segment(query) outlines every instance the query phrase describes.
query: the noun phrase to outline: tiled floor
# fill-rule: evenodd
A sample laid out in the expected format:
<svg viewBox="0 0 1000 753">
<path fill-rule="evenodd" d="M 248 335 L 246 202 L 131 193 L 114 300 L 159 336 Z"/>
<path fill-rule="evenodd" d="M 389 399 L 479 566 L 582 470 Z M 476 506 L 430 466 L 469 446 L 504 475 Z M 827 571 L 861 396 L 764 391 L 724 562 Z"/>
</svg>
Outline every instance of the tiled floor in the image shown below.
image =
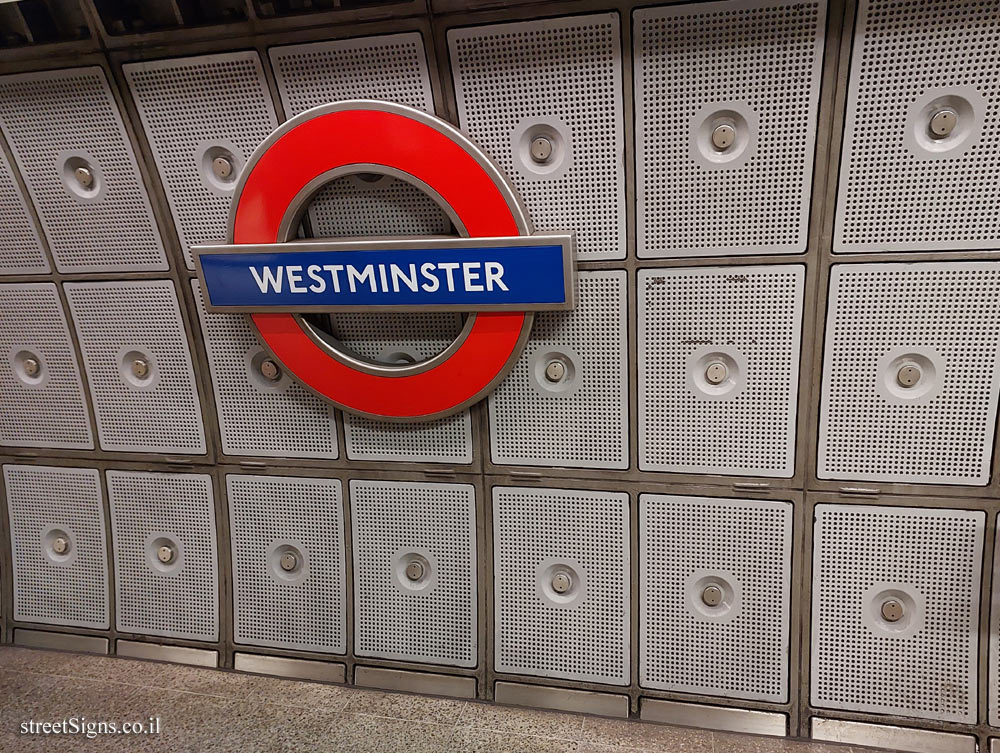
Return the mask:
<svg viewBox="0 0 1000 753">
<path fill-rule="evenodd" d="M 506 707 L 432 697 L 381 692 L 151 662 L 4 647 L 0 649 L 0 751 L 14 753 L 37 751 L 228 751 L 286 751 L 352 753 L 634 753 L 638 751 L 660 751 L 664 753 L 862 753 L 860 748 L 718 733 L 694 729 Z M 91 721 L 139 721 L 159 716 L 161 732 L 155 736 L 113 735 L 93 738 L 18 734 L 23 721 L 57 721 L 76 716 Z"/>
</svg>

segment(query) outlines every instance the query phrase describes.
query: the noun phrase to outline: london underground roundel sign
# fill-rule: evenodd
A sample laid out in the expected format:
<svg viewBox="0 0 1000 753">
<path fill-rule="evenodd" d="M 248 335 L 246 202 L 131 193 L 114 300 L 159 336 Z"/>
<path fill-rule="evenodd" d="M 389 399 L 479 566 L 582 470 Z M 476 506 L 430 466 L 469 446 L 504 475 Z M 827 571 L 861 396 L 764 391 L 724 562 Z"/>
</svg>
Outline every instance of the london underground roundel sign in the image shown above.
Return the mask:
<svg viewBox="0 0 1000 753">
<path fill-rule="evenodd" d="M 483 398 L 499 383 L 517 358 L 529 334 L 534 311 L 570 309 L 575 305 L 575 243 L 571 233 L 533 234 L 528 217 L 509 181 L 484 153 L 456 128 L 437 118 L 406 106 L 374 101 L 346 101 L 303 112 L 277 129 L 250 157 L 236 185 L 230 214 L 228 244 L 193 248 L 209 311 L 248 312 L 263 342 L 283 368 L 316 393 L 348 411 L 387 420 L 426 420 L 454 413 Z M 325 183 L 351 173 L 378 173 L 400 178 L 426 191 L 448 214 L 461 237 L 434 238 L 291 241 L 313 196 Z M 429 359 L 412 364 L 389 364 L 365 360 L 306 319 L 303 313 L 342 311 L 467 311 L 463 331 L 446 349 Z"/>
</svg>

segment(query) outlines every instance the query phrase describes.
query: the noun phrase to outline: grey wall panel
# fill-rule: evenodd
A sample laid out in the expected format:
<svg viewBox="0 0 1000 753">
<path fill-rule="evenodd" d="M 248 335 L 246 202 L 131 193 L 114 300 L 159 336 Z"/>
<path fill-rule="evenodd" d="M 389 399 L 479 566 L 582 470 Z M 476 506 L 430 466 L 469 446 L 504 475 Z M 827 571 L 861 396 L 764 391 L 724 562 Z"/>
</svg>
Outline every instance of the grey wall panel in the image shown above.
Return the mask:
<svg viewBox="0 0 1000 753">
<path fill-rule="evenodd" d="M 964 249 L 996 249 L 1000 243 L 994 198 L 1000 190 L 1000 132 L 996 126 L 1000 99 L 1000 37 L 995 4 L 978 0 L 915 0 L 901 5 L 893 0 L 862 0 L 859 4 L 853 43 L 833 249 L 838 252 L 949 251 Z M 934 133 L 931 120 L 940 113 L 946 113 Z"/>
<path fill-rule="evenodd" d="M 224 240 L 228 234 L 227 223 L 231 196 L 243 165 L 260 142 L 277 127 L 277 119 L 257 52 L 249 51 L 126 64 L 123 68 L 160 174 L 189 269 L 194 268 L 190 245 Z"/>
<path fill-rule="evenodd" d="M 198 310 L 210 368 L 223 452 L 229 455 L 272 457 L 304 457 L 336 459 L 338 455 L 335 410 L 332 405 L 308 391 L 279 368 L 274 380 L 265 375 L 262 368 L 266 361 L 274 362 L 263 348 L 246 314 L 211 313 L 206 310 L 199 280 L 192 279 L 191 284 Z"/>
<path fill-rule="evenodd" d="M 0 284 L 0 387 L 3 393 L 3 405 L 0 409 L 0 446 L 27 446 L 72 449 L 93 449 L 94 441 L 76 354 L 56 285 L 52 283 Z"/>
<path fill-rule="evenodd" d="M 22 194 L 14 176 L 13 169 L 4 152 L 0 149 L 0 212 L 5 220 L 0 235 L 0 275 L 49 273 L 50 266 L 41 241 L 39 232 L 28 206 L 28 199 Z"/>
<path fill-rule="evenodd" d="M 478 660 L 476 508 L 474 486 L 461 484 L 352 480 L 350 486 L 354 591 L 354 651 L 357 655 L 462 667 L 475 667 Z"/>
<path fill-rule="evenodd" d="M 13 465 L 5 465 L 3 469 L 10 525 L 14 590 L 14 618 L 20 621 L 103 629 L 109 628 L 108 555 L 105 534 L 105 520 L 99 471 L 95 469 Z"/>
<path fill-rule="evenodd" d="M 788 478 L 793 476 L 800 348 L 805 269 L 795 264 L 782 266 L 649 269 L 638 271 L 638 309 L 639 468 L 643 470 Z"/>
<path fill-rule="evenodd" d="M 502 168 L 518 188 L 538 230 L 575 230 L 580 259 L 623 259 L 626 254 L 626 223 L 624 173 L 624 128 L 620 24 L 617 12 L 448 30 L 448 38 L 460 125 Z M 532 143 L 541 138 L 550 146 L 545 159 L 532 158 Z"/>
<path fill-rule="evenodd" d="M 984 512 L 857 505 L 817 505 L 815 512 L 812 594 L 811 701 L 817 707 L 916 717 L 931 720 L 974 722 L 977 717 L 977 669 L 979 606 L 985 519 Z"/>
<path fill-rule="evenodd" d="M 70 283 L 64 285 L 81 348 L 95 411 L 101 447 L 105 450 L 205 454 L 206 446 L 198 391 L 196 386 L 189 347 L 173 282 L 166 280 Z"/>
<path fill-rule="evenodd" d="M 629 498 L 627 493 L 505 487 L 493 487 L 494 658 L 496 671 L 619 685 L 628 685 L 631 637 L 630 610 Z"/>
<path fill-rule="evenodd" d="M 118 631 L 215 642 L 219 637 L 219 581 L 213 484 L 210 476 L 201 474 L 110 471 L 106 473 L 111 511 L 116 593 L 116 626 Z"/>
<path fill-rule="evenodd" d="M 149 201 L 121 115 L 103 70 L 97 66 L 0 76 L 0 124 L 34 203 L 59 272 L 163 270 L 169 267 Z M 89 171 L 90 183 L 81 183 L 77 177 L 81 169 Z"/>
<path fill-rule="evenodd" d="M 831 269 L 823 366 L 817 473 L 820 478 L 985 486 L 989 481 L 1000 380 L 1000 312 L 994 303 L 1000 298 L 1000 262 L 837 265 Z"/>
<path fill-rule="evenodd" d="M 826 1 L 731 0 L 707 3 L 681 3 L 635 11 L 634 20 L 638 257 L 669 257 L 803 252 L 806 247 L 826 11 Z"/>
<path fill-rule="evenodd" d="M 346 651 L 346 597 L 344 524 L 341 481 L 328 479 L 242 475 L 226 475 L 230 519 L 233 578 L 234 639 L 235 643 L 341 654 Z"/>
<path fill-rule="evenodd" d="M 488 399 L 492 462 L 506 464 L 627 469 L 629 462 L 628 423 L 628 390 L 627 283 L 624 271 L 583 271 L 578 274 L 578 306 L 572 312 L 543 312 L 536 315 L 529 340 L 514 367 Z"/>
<path fill-rule="evenodd" d="M 640 686 L 676 692 L 777 702 L 788 700 L 792 525 L 792 503 L 779 501 L 644 494 L 640 496 L 639 536 L 640 544 Z"/>
</svg>

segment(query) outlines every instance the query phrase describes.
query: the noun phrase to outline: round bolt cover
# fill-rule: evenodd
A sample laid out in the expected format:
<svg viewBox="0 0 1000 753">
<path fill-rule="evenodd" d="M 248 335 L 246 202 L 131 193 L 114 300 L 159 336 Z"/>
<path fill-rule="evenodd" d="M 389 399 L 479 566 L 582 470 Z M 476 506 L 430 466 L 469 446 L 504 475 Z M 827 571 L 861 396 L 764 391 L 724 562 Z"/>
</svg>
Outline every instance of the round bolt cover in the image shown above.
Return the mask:
<svg viewBox="0 0 1000 753">
<path fill-rule="evenodd" d="M 881 610 L 882 617 L 888 622 L 897 622 L 903 617 L 903 606 L 898 600 L 890 599 L 882 603 Z"/>
<path fill-rule="evenodd" d="M 559 594 L 563 594 L 569 591 L 572 586 L 572 580 L 569 574 L 564 572 L 557 572 L 552 579 L 551 584 L 553 591 Z"/>
<path fill-rule="evenodd" d="M 958 119 L 957 113 L 953 109 L 945 108 L 934 113 L 931 118 L 929 124 L 929 131 L 931 136 L 935 138 L 941 139 L 951 135 L 957 125 Z"/>
<path fill-rule="evenodd" d="M 212 165 L 212 169 L 215 176 L 220 179 L 225 180 L 230 178 L 233 174 L 233 164 L 228 158 L 221 156 L 213 158 Z"/>
<path fill-rule="evenodd" d="M 545 368 L 545 375 L 547 380 L 554 383 L 560 381 L 564 378 L 566 371 L 566 367 L 564 363 L 557 360 L 553 360 L 548 363 Z"/>
<path fill-rule="evenodd" d="M 171 562 L 175 556 L 173 548 L 165 545 L 159 547 L 157 551 L 157 557 L 160 562 L 166 564 Z"/>
<path fill-rule="evenodd" d="M 411 581 L 418 581 L 422 579 L 424 574 L 424 568 L 423 564 L 415 560 L 408 563 L 405 571 L 407 578 Z"/>
<path fill-rule="evenodd" d="M 720 151 L 725 150 L 732 146 L 735 141 L 736 132 L 734 126 L 727 124 L 720 124 L 713 130 L 711 138 L 713 147 Z"/>
<path fill-rule="evenodd" d="M 706 367 L 705 377 L 707 382 L 713 385 L 721 384 L 728 376 L 728 370 L 725 364 L 720 362 L 713 362 Z"/>
<path fill-rule="evenodd" d="M 69 548 L 69 542 L 63 537 L 56 537 L 52 543 L 52 548 L 55 553 L 61 555 L 66 553 Z"/>
<path fill-rule="evenodd" d="M 25 374 L 31 377 L 34 377 L 38 375 L 40 371 L 40 364 L 35 358 L 26 358 L 23 362 L 23 367 Z"/>
<path fill-rule="evenodd" d="M 81 187 L 88 189 L 92 187 L 94 182 L 93 172 L 88 167 L 81 166 L 74 169 L 74 176 Z"/>
<path fill-rule="evenodd" d="M 147 377 L 149 373 L 149 365 L 147 361 L 143 359 L 134 359 L 131 366 L 133 375 L 141 379 Z"/>
<path fill-rule="evenodd" d="M 920 380 L 922 375 L 920 368 L 915 365 L 908 364 L 901 367 L 897 373 L 897 382 L 901 387 L 908 388 L 915 386 Z"/>
<path fill-rule="evenodd" d="M 721 604 L 723 597 L 723 591 L 718 585 L 708 585 L 702 593 L 702 600 L 707 606 L 714 607 Z"/>
<path fill-rule="evenodd" d="M 271 381 L 277 381 L 280 377 L 281 374 L 279 366 L 272 360 L 268 359 L 260 362 L 260 372 L 265 378 Z"/>
<path fill-rule="evenodd" d="M 280 558 L 280 567 L 286 571 L 292 571 L 296 569 L 298 565 L 298 559 L 293 552 L 284 552 Z"/>
<path fill-rule="evenodd" d="M 539 136 L 533 139 L 530 145 L 530 153 L 533 160 L 537 163 L 542 163 L 546 162 L 551 158 L 553 149 L 551 141 L 547 138 Z"/>
</svg>

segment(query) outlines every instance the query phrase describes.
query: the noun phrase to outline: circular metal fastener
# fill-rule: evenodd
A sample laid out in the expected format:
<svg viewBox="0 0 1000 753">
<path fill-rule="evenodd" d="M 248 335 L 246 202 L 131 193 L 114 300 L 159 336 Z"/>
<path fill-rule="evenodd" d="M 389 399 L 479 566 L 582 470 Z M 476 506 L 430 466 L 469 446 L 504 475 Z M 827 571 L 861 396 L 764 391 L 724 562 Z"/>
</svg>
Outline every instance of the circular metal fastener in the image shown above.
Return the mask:
<svg viewBox="0 0 1000 753">
<path fill-rule="evenodd" d="M 724 363 L 720 362 L 712 362 L 707 367 L 705 373 L 705 378 L 708 383 L 714 385 L 720 384 L 728 378 L 728 369 Z"/>
<path fill-rule="evenodd" d="M 727 150 L 735 142 L 736 134 L 735 128 L 731 125 L 727 124 L 719 124 L 712 132 L 711 138 L 713 147 L 721 151 Z"/>
<path fill-rule="evenodd" d="M 271 381 L 277 381 L 281 375 L 280 369 L 274 361 L 270 359 L 266 359 L 260 363 L 259 371 L 267 379 Z"/>
<path fill-rule="evenodd" d="M 92 172 L 88 167 L 82 166 L 74 168 L 74 176 L 79 185 L 85 189 L 90 189 L 94 183 L 94 177 Z"/>
<path fill-rule="evenodd" d="M 294 553 L 290 552 L 284 552 L 280 558 L 280 567 L 285 571 L 294 571 L 298 566 L 298 559 Z"/>
<path fill-rule="evenodd" d="M 40 371 L 40 363 L 34 358 L 26 358 L 23 362 L 24 373 L 30 377 L 34 377 L 38 375 Z"/>
<path fill-rule="evenodd" d="M 566 372 L 566 366 L 562 361 L 556 360 L 552 360 L 545 366 L 545 376 L 548 381 L 553 383 L 561 381 L 564 377 Z"/>
<path fill-rule="evenodd" d="M 157 557 L 160 562 L 166 564 L 172 562 L 175 556 L 174 548 L 166 545 L 158 547 L 157 553 Z"/>
<path fill-rule="evenodd" d="M 958 123 L 958 116 L 955 110 L 948 108 L 944 108 L 932 114 L 929 124 L 929 132 L 932 137 L 938 139 L 942 139 L 951 135 Z"/>
<path fill-rule="evenodd" d="M 721 604 L 723 597 L 723 592 L 720 586 L 712 584 L 714 585 L 708 585 L 703 591 L 701 597 L 704 604 L 711 607 L 715 607 Z"/>
<path fill-rule="evenodd" d="M 61 536 L 55 538 L 52 543 L 52 550 L 57 554 L 61 555 L 66 553 L 69 548 L 69 543 L 67 539 Z"/>
<path fill-rule="evenodd" d="M 915 386 L 920 381 L 922 374 L 919 366 L 908 364 L 903 366 L 898 370 L 896 378 L 898 383 L 901 387 L 908 388 Z"/>
<path fill-rule="evenodd" d="M 537 163 L 545 163 L 551 158 L 553 150 L 551 141 L 547 137 L 539 136 L 532 140 L 530 146 L 530 154 L 532 159 Z"/>
<path fill-rule="evenodd" d="M 234 169 L 231 160 L 223 156 L 216 156 L 212 162 L 212 170 L 214 175 L 221 180 L 229 180 L 233 175 Z"/>
<path fill-rule="evenodd" d="M 407 565 L 405 571 L 406 577 L 411 581 L 415 582 L 421 580 L 424 575 L 424 567 L 422 563 L 416 560 L 412 560 Z"/>
<path fill-rule="evenodd" d="M 137 358 L 132 361 L 131 368 L 133 375 L 141 379 L 146 378 L 149 374 L 149 364 L 145 359 Z"/>
<path fill-rule="evenodd" d="M 893 599 L 889 599 L 882 603 L 880 610 L 882 617 L 888 622 L 894 623 L 900 620 L 903 616 L 903 606 L 900 601 Z"/>
<path fill-rule="evenodd" d="M 565 572 L 558 572 L 553 575 L 551 583 L 553 591 L 559 594 L 563 594 L 569 591 L 572 586 L 572 580 L 569 574 Z"/>
</svg>

